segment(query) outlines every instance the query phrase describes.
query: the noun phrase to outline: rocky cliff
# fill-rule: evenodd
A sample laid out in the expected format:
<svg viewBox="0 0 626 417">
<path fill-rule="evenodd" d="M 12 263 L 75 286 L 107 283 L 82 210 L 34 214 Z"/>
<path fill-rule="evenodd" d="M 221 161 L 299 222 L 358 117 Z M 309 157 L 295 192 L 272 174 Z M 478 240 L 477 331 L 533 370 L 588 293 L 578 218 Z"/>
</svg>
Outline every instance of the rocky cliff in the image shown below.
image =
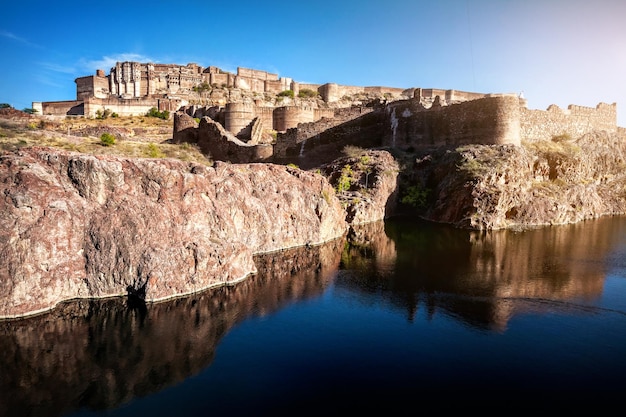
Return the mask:
<svg viewBox="0 0 626 417">
<path fill-rule="evenodd" d="M 132 294 L 151 302 L 191 293 L 209 287 L 237 281 L 256 271 L 252 255 L 297 246 L 318 244 L 341 236 L 347 231 L 346 215 L 332 187 L 323 176 L 294 168 L 270 164 L 249 164 L 233 165 L 219 162 L 210 167 L 175 160 L 135 159 L 77 154 L 48 148 L 27 148 L 0 156 L 0 317 L 22 316 L 49 309 L 62 300 Z"/>
<path fill-rule="evenodd" d="M 620 215 L 626 213 L 626 139 L 623 134 L 600 131 L 587 134 L 579 138 L 571 138 L 566 135 L 546 140 L 526 143 L 521 146 L 505 145 L 470 145 L 452 150 L 440 150 L 419 155 L 404 173 L 403 181 L 414 185 L 415 194 L 421 194 L 422 216 L 426 219 L 479 230 L 525 228 L 561 224 L 569 224 L 610 215 Z M 405 187 L 403 197 L 409 196 Z"/>
</svg>

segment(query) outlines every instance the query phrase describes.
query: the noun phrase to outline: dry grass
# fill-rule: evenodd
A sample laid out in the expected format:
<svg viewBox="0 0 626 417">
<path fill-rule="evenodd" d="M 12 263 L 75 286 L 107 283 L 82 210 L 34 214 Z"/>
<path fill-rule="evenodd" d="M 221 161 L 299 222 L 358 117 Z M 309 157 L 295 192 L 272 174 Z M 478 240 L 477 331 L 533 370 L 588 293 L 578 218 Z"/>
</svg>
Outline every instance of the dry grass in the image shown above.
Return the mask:
<svg viewBox="0 0 626 417">
<path fill-rule="evenodd" d="M 197 146 L 188 144 L 176 144 L 168 143 L 172 133 L 172 122 L 155 118 L 141 116 L 136 117 L 110 118 L 103 120 L 76 118 L 53 121 L 42 119 L 30 119 L 26 121 L 14 121 L 0 118 L 0 151 L 13 151 L 24 147 L 39 146 L 52 147 L 86 154 L 144 158 L 173 158 L 212 166 L 212 161 L 202 154 Z M 116 143 L 111 146 L 102 146 L 98 133 L 105 132 L 116 135 Z"/>
</svg>

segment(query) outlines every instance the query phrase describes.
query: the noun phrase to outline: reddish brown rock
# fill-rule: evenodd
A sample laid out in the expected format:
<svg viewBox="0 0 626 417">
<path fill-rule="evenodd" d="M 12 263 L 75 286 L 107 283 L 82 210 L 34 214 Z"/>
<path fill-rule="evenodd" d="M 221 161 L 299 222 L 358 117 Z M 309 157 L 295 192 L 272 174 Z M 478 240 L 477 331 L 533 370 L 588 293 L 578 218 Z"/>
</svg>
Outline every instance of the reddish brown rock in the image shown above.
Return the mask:
<svg viewBox="0 0 626 417">
<path fill-rule="evenodd" d="M 324 242 L 343 235 L 347 229 L 345 214 L 330 185 L 321 175 L 272 164 L 254 164 L 234 165 L 222 163 L 209 167 L 172 160 L 135 159 L 77 154 L 48 148 L 31 148 L 0 156 L 0 317 L 22 316 L 49 309 L 60 301 L 73 298 L 114 296 L 133 293 L 151 302 L 191 293 L 213 286 L 235 282 L 256 271 L 252 254 Z"/>
</svg>

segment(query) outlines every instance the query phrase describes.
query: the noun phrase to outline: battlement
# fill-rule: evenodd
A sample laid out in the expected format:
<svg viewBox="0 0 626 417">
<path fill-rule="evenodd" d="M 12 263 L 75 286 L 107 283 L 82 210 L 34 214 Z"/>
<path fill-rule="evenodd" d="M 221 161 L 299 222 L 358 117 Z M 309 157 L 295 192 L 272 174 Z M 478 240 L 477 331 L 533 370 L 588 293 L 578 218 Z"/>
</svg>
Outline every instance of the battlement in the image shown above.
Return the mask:
<svg viewBox="0 0 626 417">
<path fill-rule="evenodd" d="M 617 103 L 609 104 L 600 102 L 596 107 L 589 107 L 570 104 L 567 109 L 562 109 L 556 105 L 552 104 L 545 110 L 533 110 L 522 107 L 520 115 L 521 139 L 525 141 L 532 141 L 549 139 L 555 136 L 566 135 L 573 137 L 578 137 L 592 130 L 603 130 L 609 132 L 617 132 Z"/>
</svg>

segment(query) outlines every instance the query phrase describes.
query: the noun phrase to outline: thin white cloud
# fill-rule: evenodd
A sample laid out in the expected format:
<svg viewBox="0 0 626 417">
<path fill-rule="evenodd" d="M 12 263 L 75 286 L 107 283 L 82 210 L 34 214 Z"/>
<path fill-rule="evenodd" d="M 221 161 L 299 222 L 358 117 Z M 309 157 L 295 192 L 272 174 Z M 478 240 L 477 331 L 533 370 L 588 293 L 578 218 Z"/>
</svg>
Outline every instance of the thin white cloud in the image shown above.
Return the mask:
<svg viewBox="0 0 626 417">
<path fill-rule="evenodd" d="M 59 88 L 65 87 L 65 85 L 55 81 L 48 77 L 44 75 L 39 75 L 35 77 L 36 81 L 42 84 L 61 89 Z"/>
<path fill-rule="evenodd" d="M 107 72 L 118 62 L 130 61 L 146 63 L 147 62 L 158 62 L 149 57 L 140 54 L 132 53 L 122 53 L 109 56 L 104 56 L 100 59 L 92 60 L 80 60 L 79 65 L 85 70 L 90 72 L 95 72 L 95 70 L 100 69 L 104 70 Z"/>
<path fill-rule="evenodd" d="M 42 62 L 38 64 L 43 67 L 45 69 L 51 71 L 67 74 L 76 74 L 76 67 L 58 65 L 58 64 L 47 62 Z"/>
<path fill-rule="evenodd" d="M 0 30 L 0 36 L 16 41 L 29 46 L 38 48 L 42 48 L 41 46 L 31 42 L 26 39 L 14 34 L 14 33 L 3 30 Z"/>
</svg>

